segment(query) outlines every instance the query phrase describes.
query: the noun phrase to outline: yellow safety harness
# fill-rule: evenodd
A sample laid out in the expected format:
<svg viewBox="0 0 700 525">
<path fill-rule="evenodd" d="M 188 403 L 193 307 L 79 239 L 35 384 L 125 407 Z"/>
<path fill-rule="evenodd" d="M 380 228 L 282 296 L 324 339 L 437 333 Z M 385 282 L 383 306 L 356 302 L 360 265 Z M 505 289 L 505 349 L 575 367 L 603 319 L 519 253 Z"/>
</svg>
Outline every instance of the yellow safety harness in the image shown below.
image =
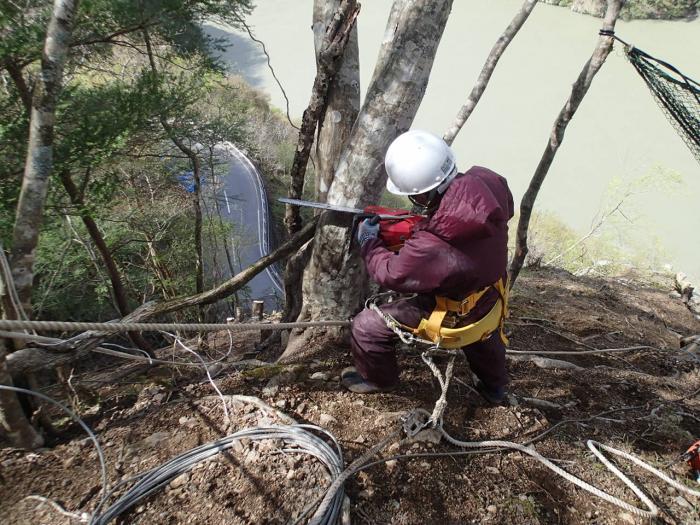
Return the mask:
<svg viewBox="0 0 700 525">
<path fill-rule="evenodd" d="M 504 333 L 504 322 L 508 314 L 508 301 L 509 283 L 501 278 L 495 283 L 470 295 L 461 301 L 457 301 L 441 296 L 436 296 L 436 305 L 429 318 L 421 320 L 417 328 L 405 327 L 417 337 L 431 341 L 442 348 L 451 349 L 461 348 L 486 339 L 498 329 L 502 340 L 507 346 L 508 340 Z M 479 320 L 462 327 L 450 327 L 445 324 L 456 324 L 458 320 L 471 312 L 479 300 L 491 288 L 497 289 L 499 297 L 490 311 Z M 446 323 L 446 318 L 452 318 L 452 322 Z"/>
</svg>

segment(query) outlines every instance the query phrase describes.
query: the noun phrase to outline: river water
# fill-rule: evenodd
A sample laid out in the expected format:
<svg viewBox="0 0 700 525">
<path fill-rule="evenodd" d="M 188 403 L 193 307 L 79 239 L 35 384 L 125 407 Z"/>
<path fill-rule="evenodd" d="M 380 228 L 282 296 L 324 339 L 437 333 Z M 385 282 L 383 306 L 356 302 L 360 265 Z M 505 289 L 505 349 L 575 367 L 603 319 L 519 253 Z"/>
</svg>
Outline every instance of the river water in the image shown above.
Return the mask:
<svg viewBox="0 0 700 525">
<path fill-rule="evenodd" d="M 603 226 L 625 248 L 664 254 L 654 264 L 666 263 L 700 280 L 700 166 L 664 116 L 633 67 L 626 61 L 621 47 L 617 44 L 574 118 L 538 198 L 537 209 L 550 211 L 584 235 L 599 215 L 618 202 L 620 194 L 631 193 L 623 202 L 624 226 L 612 222 Z M 601 20 L 540 3 L 502 58 L 479 105 L 454 143 L 460 168 L 483 164 L 508 178 L 517 203 L 524 192 L 546 144 L 554 120 L 569 94 L 571 85 L 594 48 Z M 413 126 L 443 134 L 470 91 L 493 44 L 521 5 L 520 0 L 456 0 L 442 39 L 426 94 Z M 298 120 L 307 104 L 315 72 L 311 23 L 312 0 L 260 0 L 249 21 L 256 36 L 265 42 L 274 68 L 288 96 L 292 118 Z M 675 65 L 691 78 L 700 79 L 700 20 L 690 21 L 619 21 L 616 34 L 645 51 Z M 242 33 L 208 24 L 206 31 L 232 45 L 220 56 L 229 68 L 269 95 L 272 104 L 284 109 L 285 101 L 270 72 L 259 46 Z M 384 31 L 391 0 L 365 0 L 358 22 L 362 89 L 366 89 Z M 681 185 L 669 181 L 681 177 Z"/>
</svg>

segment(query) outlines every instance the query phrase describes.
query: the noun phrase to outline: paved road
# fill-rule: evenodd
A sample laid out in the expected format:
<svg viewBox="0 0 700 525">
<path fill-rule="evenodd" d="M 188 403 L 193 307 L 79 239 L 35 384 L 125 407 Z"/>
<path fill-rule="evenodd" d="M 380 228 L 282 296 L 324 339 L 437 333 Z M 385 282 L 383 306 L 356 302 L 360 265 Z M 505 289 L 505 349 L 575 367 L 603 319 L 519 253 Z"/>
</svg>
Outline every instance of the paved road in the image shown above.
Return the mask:
<svg viewBox="0 0 700 525">
<path fill-rule="evenodd" d="M 219 203 L 222 219 L 231 223 L 235 232 L 229 242 L 229 247 L 233 253 L 235 272 L 245 268 L 270 251 L 269 218 L 268 203 L 261 176 L 251 162 L 232 143 L 223 143 L 217 148 L 220 155 L 228 160 L 228 173 L 220 177 L 215 197 Z M 283 300 L 283 281 L 276 268 L 269 268 L 265 271 L 260 273 L 247 284 L 251 296 L 246 299 L 264 299 L 266 312 L 278 308 Z M 226 269 L 223 277 L 230 276 L 229 266 L 225 263 L 219 266 Z"/>
</svg>

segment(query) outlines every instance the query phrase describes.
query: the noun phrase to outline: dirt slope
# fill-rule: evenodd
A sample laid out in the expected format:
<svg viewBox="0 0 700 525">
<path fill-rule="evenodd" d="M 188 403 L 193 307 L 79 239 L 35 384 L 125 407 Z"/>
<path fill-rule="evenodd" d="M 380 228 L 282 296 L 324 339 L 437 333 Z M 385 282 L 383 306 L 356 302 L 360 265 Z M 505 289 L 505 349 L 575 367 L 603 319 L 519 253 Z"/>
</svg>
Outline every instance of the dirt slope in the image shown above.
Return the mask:
<svg viewBox="0 0 700 525">
<path fill-rule="evenodd" d="M 700 332 L 700 325 L 678 300 L 670 298 L 667 290 L 642 286 L 628 281 L 575 278 L 567 273 L 541 270 L 525 273 L 514 294 L 510 324 L 512 350 L 576 351 L 644 345 L 655 347 L 627 353 L 555 356 L 576 367 L 543 368 L 519 355 L 510 361 L 511 394 L 508 406 L 489 407 L 471 389 L 469 368 L 460 360 L 448 398 L 444 427 L 454 436 L 464 440 L 505 439 L 522 442 L 568 419 L 536 444 L 536 449 L 569 471 L 632 503 L 631 494 L 584 447 L 589 438 L 630 451 L 699 490 L 700 486 L 688 479 L 684 463 L 665 466 L 700 436 L 700 364 L 678 350 L 677 336 Z M 112 483 L 163 463 L 174 455 L 243 427 L 281 421 L 277 410 L 301 422 L 310 422 L 328 428 L 341 443 L 347 464 L 395 428 L 400 414 L 417 406 L 430 409 L 441 390 L 415 351 L 401 351 L 402 383 L 397 392 L 365 397 L 340 390 L 337 380 L 340 370 L 350 362 L 345 348 L 332 355 L 322 354 L 312 364 L 279 373 L 280 369 L 222 373 L 216 380 L 223 393 L 257 396 L 276 409 L 270 411 L 245 403 L 230 403 L 234 423 L 224 424 L 220 400 L 199 371 L 154 369 L 119 378 L 119 384 L 75 383 L 97 395 L 94 402 L 85 397 L 86 419 L 104 445 Z M 638 522 L 632 515 L 588 495 L 519 452 L 481 455 L 403 459 L 380 464 L 357 475 L 347 485 L 352 523 L 520 523 L 524 524 L 569 523 L 613 524 Z M 176 480 L 122 517 L 122 523 L 286 523 L 319 496 L 327 482 L 323 469 L 315 460 L 281 452 L 281 443 L 244 443 Z M 99 500 L 99 473 L 94 450 L 75 426 L 69 424 L 65 436 L 52 448 L 29 454 L 5 448 L 0 450 L 0 523 L 79 523 L 50 507 L 25 497 L 34 494 L 50 498 L 73 512 L 90 511 Z M 700 523 L 700 501 L 660 484 L 655 478 L 620 463 L 664 510 L 664 523 Z M 456 450 L 447 444 L 403 443 L 384 452 L 384 458 L 396 454 Z M 236 339 L 231 359 L 239 359 L 253 348 L 252 337 Z M 227 348 L 228 336 L 221 334 L 211 343 L 220 350 Z M 98 381 L 106 371 L 80 374 L 79 379 Z M 62 392 L 56 387 L 49 393 L 60 398 Z"/>
</svg>

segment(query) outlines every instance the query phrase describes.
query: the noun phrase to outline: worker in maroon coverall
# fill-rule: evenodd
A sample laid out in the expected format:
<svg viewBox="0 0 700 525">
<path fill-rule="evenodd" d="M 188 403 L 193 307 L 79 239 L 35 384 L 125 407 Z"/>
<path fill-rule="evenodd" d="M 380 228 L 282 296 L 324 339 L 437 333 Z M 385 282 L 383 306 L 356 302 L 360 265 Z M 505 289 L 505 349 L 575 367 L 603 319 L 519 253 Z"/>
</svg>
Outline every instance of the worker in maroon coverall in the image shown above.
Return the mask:
<svg viewBox="0 0 700 525">
<path fill-rule="evenodd" d="M 457 171 L 452 150 L 443 140 L 429 133 L 415 130 L 400 135 L 389 147 L 384 161 L 388 176 L 387 189 L 393 193 L 406 195 L 427 214 L 398 253 L 390 252 L 379 237 L 379 226 L 364 220 L 357 231 L 362 253 L 369 276 L 384 288 L 403 293 L 416 293 L 416 297 L 397 301 L 381 306 L 382 310 L 404 325 L 416 327 L 422 318 L 428 318 L 435 305 L 435 294 L 459 300 L 506 277 L 508 221 L 513 215 L 513 200 L 505 179 L 487 168 L 474 166 L 463 174 Z M 365 393 L 388 391 L 400 381 L 394 345 L 398 338 L 375 311 L 364 309 L 353 320 L 351 343 L 355 366 L 345 370 L 342 375 L 342 384 L 352 392 Z M 473 373 L 478 377 L 477 387 L 484 398 L 493 403 L 502 403 L 508 378 L 505 363 L 505 347 L 497 330 L 486 340 L 463 348 Z M 485 316 L 495 304 L 499 293 L 491 287 L 459 325 L 469 324 Z"/>
</svg>

